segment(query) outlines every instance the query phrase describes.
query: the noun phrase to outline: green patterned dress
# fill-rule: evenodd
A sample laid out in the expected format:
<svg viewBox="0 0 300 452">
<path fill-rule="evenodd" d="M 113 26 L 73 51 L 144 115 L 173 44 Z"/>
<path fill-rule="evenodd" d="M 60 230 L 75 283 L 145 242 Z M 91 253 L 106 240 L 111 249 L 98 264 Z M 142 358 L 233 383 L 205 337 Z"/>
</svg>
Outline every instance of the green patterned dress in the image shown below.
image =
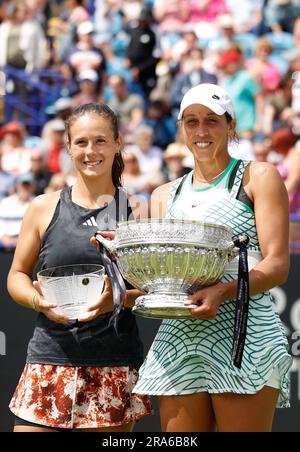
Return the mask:
<svg viewBox="0 0 300 452">
<path fill-rule="evenodd" d="M 235 300 L 229 300 L 220 306 L 215 320 L 211 321 L 196 319 L 164 320 L 161 325 L 143 365 L 140 370 L 140 378 L 133 392 L 142 394 L 161 395 L 181 395 L 201 392 L 218 393 L 255 394 L 263 388 L 275 371 L 280 377 L 280 394 L 277 407 L 289 407 L 289 386 L 288 371 L 293 361 L 288 352 L 288 345 L 282 325 L 274 306 L 274 302 L 270 293 L 266 292 L 258 295 L 252 296 L 250 300 L 247 336 L 241 370 L 235 367 L 231 359 L 235 313 Z M 207 189 L 196 189 L 192 187 L 193 170 L 186 178 L 176 180 L 172 186 L 169 194 L 166 217 L 203 221 L 232 227 L 234 238 L 244 233 L 248 234 L 251 240 L 249 255 L 256 256 L 250 268 L 259 260 L 260 252 L 253 209 L 241 200 L 240 195 L 244 171 L 249 162 L 232 159 L 225 172 L 220 179 Z M 222 281 L 230 281 L 237 278 L 237 263 L 233 263 L 227 271 Z"/>
</svg>

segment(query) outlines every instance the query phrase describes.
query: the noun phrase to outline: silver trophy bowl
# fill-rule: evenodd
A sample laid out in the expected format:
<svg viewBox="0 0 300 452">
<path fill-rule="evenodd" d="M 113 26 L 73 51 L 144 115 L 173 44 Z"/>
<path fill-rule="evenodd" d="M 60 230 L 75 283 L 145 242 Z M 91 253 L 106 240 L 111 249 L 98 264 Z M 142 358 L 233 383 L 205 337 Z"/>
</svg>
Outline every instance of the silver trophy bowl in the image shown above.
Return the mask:
<svg viewBox="0 0 300 452">
<path fill-rule="evenodd" d="M 224 274 L 226 266 L 239 252 L 232 240 L 232 231 L 229 227 L 193 221 L 162 219 L 145 220 L 124 222 L 120 223 L 113 241 L 106 240 L 99 234 L 95 237 L 109 252 L 116 261 L 119 269 L 123 277 L 136 288 L 147 293 L 138 298 L 133 309 L 134 313 L 147 318 L 191 318 L 190 309 L 197 306 L 184 306 L 189 294 L 194 293 L 200 289 L 218 282 Z"/>
</svg>

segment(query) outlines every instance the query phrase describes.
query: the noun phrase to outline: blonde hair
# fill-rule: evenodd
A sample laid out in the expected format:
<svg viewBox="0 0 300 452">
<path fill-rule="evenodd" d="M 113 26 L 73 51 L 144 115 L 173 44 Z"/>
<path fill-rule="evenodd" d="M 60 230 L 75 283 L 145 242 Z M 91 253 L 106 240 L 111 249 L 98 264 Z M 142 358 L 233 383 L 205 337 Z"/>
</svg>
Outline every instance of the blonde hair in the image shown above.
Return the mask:
<svg viewBox="0 0 300 452">
<path fill-rule="evenodd" d="M 123 159 L 125 167 L 126 167 L 126 157 L 130 157 L 133 161 L 134 159 L 134 166 L 131 171 L 132 176 L 133 175 L 138 176 L 141 174 L 139 162 L 137 157 L 133 152 L 129 152 L 123 151 L 122 154 Z"/>
<path fill-rule="evenodd" d="M 262 37 L 258 39 L 255 46 L 255 52 L 256 52 L 262 48 L 267 48 L 271 54 L 273 51 L 273 47 L 271 43 L 267 37 Z"/>
</svg>

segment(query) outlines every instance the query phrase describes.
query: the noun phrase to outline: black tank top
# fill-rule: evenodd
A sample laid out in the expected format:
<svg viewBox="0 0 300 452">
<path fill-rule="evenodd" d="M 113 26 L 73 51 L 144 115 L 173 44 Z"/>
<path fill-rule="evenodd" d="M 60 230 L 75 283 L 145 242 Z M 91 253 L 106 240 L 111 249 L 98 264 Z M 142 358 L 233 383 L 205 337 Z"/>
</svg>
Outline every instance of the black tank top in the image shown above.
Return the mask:
<svg viewBox="0 0 300 452">
<path fill-rule="evenodd" d="M 130 309 L 126 309 L 121 312 L 118 323 L 118 335 L 113 326 L 106 328 L 112 313 L 105 314 L 88 323 L 75 321 L 64 325 L 53 322 L 41 313 L 38 316 L 33 336 L 28 346 L 27 363 L 85 367 L 130 366 L 139 367 L 143 359 L 143 346 L 139 336 L 136 320 Z M 125 193 L 121 188 L 117 189 L 114 199 L 105 208 L 93 209 L 86 209 L 72 202 L 72 188 L 66 188 L 62 192 L 51 222 L 45 233 L 41 246 L 37 271 L 50 267 L 84 263 L 102 264 L 101 257 L 96 248 L 89 243 L 90 238 L 98 230 L 115 230 L 118 222 L 133 219 L 132 212 Z"/>
</svg>

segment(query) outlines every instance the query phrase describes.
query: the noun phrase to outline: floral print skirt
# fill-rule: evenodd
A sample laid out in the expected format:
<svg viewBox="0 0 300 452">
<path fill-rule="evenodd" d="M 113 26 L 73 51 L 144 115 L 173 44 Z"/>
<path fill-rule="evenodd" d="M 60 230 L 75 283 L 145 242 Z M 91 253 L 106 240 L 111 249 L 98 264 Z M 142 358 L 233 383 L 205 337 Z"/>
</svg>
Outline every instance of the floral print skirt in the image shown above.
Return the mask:
<svg viewBox="0 0 300 452">
<path fill-rule="evenodd" d="M 105 367 L 101 368 L 87 367 L 70 367 L 34 364 L 27 364 L 23 372 L 10 404 L 10 409 L 16 416 L 29 422 L 49 427 L 70 429 L 79 428 L 101 428 L 122 425 L 137 421 L 144 416 L 152 415 L 151 401 L 149 396 L 132 394 L 132 390 L 138 380 L 138 371 L 131 367 Z"/>
</svg>

